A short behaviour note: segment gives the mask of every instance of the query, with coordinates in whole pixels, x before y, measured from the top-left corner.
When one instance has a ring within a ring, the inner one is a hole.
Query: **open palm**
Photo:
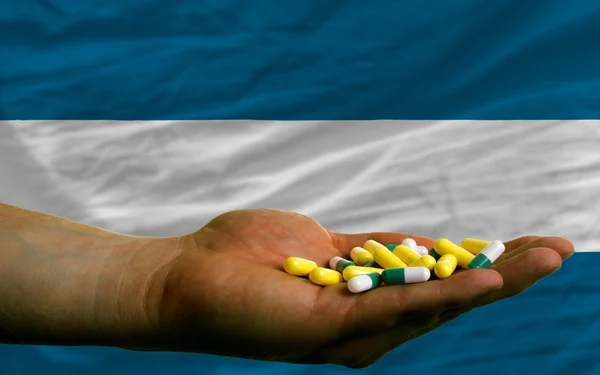
[[[214,219],[200,230],[182,238],[183,248],[181,254],[172,264],[165,283],[159,312],[161,345],[159,349],[198,352],[257,359],[301,363],[333,363],[355,368],[368,366],[392,349],[472,309],[519,293],[560,268],[562,261],[573,253],[571,242],[555,237],[523,237],[506,243],[506,252],[489,270],[480,269],[460,272],[447,279],[403,286],[385,286],[360,294],[349,293],[346,283],[323,287],[283,272],[282,265],[287,257],[296,256],[312,260],[325,267],[333,256],[349,257],[350,250],[370,239],[383,243],[400,243],[404,238],[411,237],[420,245],[430,248],[435,240],[418,236],[398,233],[344,234],[328,231],[311,218],[292,212],[267,209],[230,211]]]

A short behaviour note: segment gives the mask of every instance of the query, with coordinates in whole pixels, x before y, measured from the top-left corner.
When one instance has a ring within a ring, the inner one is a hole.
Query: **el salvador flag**
[[[1,0],[0,15],[0,200],[124,233],[159,236],[186,234],[227,210],[254,207],[274,207],[308,214],[330,229],[345,232],[396,231],[456,239],[470,237],[507,240],[524,235],[558,235],[573,241],[577,253],[555,274],[516,297],[471,312],[391,352],[373,366],[357,372],[373,374],[600,374],[600,278],[598,273],[600,226],[600,3],[593,0],[398,1],[152,0]],[[177,353],[140,353],[111,348],[0,346],[1,374],[297,374],[350,374],[358,371],[332,366],[303,366]]]

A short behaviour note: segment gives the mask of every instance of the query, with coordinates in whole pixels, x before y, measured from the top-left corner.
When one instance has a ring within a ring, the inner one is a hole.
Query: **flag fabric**
[[[467,236],[506,240],[525,235],[558,235],[574,242],[577,253],[556,273],[520,295],[474,311],[394,350],[373,366],[357,372],[382,374],[440,372],[451,374],[599,374],[600,332],[600,278],[596,278],[600,235],[600,46],[600,4],[594,1],[401,1],[202,1],[125,0],[121,1],[4,0],[0,12],[0,201],[51,213],[124,233],[167,236],[191,232],[218,214],[238,208],[273,207],[296,211],[313,217],[330,229],[347,232],[398,231],[459,240]],[[305,366],[179,353],[141,353],[112,348],[3,345],[0,349],[1,374],[107,374],[290,374],[345,374],[357,371],[331,366]]]

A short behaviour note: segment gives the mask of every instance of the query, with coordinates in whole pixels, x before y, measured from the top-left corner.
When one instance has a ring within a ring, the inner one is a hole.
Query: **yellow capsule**
[[[372,240],[369,240],[364,243],[363,248],[373,255],[374,255],[376,249],[381,247],[388,248],[384,246],[384,245],[376,241]]]
[[[309,275],[309,280],[316,284],[323,286],[338,284],[343,282],[342,274],[337,271],[330,269],[322,267],[317,267],[312,270]]]
[[[441,279],[446,278],[452,275],[456,268],[458,262],[457,257],[451,254],[445,254],[438,260],[434,267],[434,271],[435,275]]]
[[[394,248],[393,253],[395,255],[402,261],[407,264],[413,263],[421,257],[421,255],[416,252],[408,247],[404,245],[399,245]]]
[[[473,260],[475,256],[463,248],[453,243],[447,239],[443,238],[437,240],[434,245],[434,249],[436,253],[442,256],[446,254],[450,254],[454,255],[457,259],[458,265],[462,268],[467,269],[469,263]]]
[[[491,241],[470,238],[466,238],[461,242],[460,247],[461,247],[465,249],[471,253],[475,255],[479,254],[481,251],[491,243]]]
[[[433,271],[434,268],[436,264],[436,261],[434,257],[430,255],[424,255],[415,261],[409,264],[408,267],[426,267],[429,271]]]
[[[285,260],[283,267],[285,271],[289,274],[297,276],[305,276],[309,275],[312,270],[319,266],[313,261],[297,257],[290,257]]]
[[[353,266],[348,266],[350,267],[346,267],[343,271],[343,278],[347,281],[355,277],[366,274],[374,272],[376,272],[380,274],[384,271],[380,268],[367,267]]]
[[[373,261],[373,257],[371,253],[365,249],[361,247],[355,247],[351,250],[350,254],[351,258],[357,266],[362,266],[372,261]]]
[[[378,247],[375,251],[374,256],[374,261],[378,264],[384,269],[391,268],[403,268],[408,266],[389,250],[384,246],[382,247]]]

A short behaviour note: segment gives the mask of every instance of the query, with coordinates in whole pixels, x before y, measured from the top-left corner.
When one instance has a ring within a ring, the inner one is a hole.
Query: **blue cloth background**
[[[600,111],[600,3],[593,0],[565,1],[474,0],[436,1],[264,1],[223,0],[170,2],[155,0],[89,1],[56,0],[3,0],[0,4],[0,119],[261,119],[293,120],[444,119],[598,119]],[[597,276],[598,253],[579,253],[566,263],[561,271],[519,296],[473,312],[392,352],[373,367],[359,371],[365,374],[416,374],[439,371],[455,374],[600,374],[598,361],[600,350],[600,280]],[[333,366],[298,366],[180,353],[140,353],[107,348],[67,348],[2,345],[0,349],[0,374],[62,374],[71,371],[77,374],[309,374],[315,371],[327,375],[357,372]]]

